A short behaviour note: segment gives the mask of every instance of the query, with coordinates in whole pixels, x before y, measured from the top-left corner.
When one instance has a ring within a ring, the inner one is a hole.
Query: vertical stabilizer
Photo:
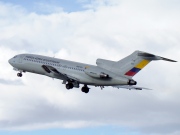
[[[131,78],[135,75],[151,62],[153,60],[163,60],[171,62],[176,62],[176,61],[162,57],[148,53],[140,51],[136,51],[134,52],[130,55],[117,62],[113,67],[112,71],[118,74],[123,75],[124,75],[129,78]]]
[[[152,61],[150,59],[146,59],[138,55],[140,52],[141,51],[136,51],[134,52],[130,55],[117,62],[113,69],[113,71],[119,74],[127,76],[128,78],[132,78],[135,75],[148,64]]]

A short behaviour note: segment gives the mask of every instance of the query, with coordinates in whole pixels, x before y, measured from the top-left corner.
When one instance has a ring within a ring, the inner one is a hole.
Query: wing
[[[58,77],[58,76],[64,80],[76,81],[79,82],[79,79],[72,76],[66,73],[60,72],[55,68],[51,66],[47,65],[42,65],[42,68],[48,73],[52,73],[53,75]]]
[[[122,88],[132,90],[144,90],[142,89],[147,90],[152,90],[152,89],[141,87],[128,85],[120,85],[116,86],[112,86],[115,88],[119,88],[117,89]]]

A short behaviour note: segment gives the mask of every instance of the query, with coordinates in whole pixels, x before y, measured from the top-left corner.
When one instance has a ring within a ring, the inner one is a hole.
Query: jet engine
[[[129,80],[128,83],[128,85],[136,85],[137,83],[137,82],[133,80]]]
[[[109,75],[103,72],[96,70],[92,68],[93,69],[89,68],[84,71],[87,75],[88,75],[95,78],[109,78]]]

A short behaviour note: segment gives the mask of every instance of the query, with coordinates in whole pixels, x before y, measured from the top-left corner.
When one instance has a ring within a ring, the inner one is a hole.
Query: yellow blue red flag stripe
[[[127,72],[124,74],[128,76],[133,76],[137,73],[143,68],[151,61],[148,60],[142,60],[141,62],[137,64],[137,65]]]

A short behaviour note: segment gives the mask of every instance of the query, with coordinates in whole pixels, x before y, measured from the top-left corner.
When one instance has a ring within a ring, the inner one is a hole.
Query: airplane
[[[177,61],[169,59],[152,54],[145,52],[136,50],[131,54],[124,58],[118,61],[113,61],[102,59],[96,59],[96,65],[93,65],[76,62],[55,58],[44,56],[33,54],[20,54],[15,56],[8,61],[15,71],[18,71],[17,76],[22,78],[22,73],[28,72],[47,76],[53,78],[63,80],[62,84],[65,84],[67,90],[80,87],[80,83],[84,85],[81,90],[83,93],[88,93],[90,88],[87,86],[89,85],[102,88],[102,89],[106,86],[111,86],[117,88],[125,88],[131,90],[140,90],[144,89],[148,90],[150,89],[142,87],[134,86],[138,83],[132,79],[137,73],[153,60],[163,60],[171,62],[177,62]]]

